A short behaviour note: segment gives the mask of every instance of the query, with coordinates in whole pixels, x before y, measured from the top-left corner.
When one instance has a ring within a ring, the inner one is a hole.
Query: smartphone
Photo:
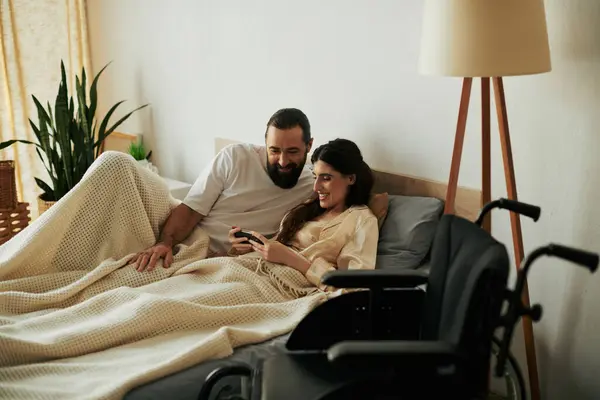
[[[234,235],[237,238],[246,238],[249,240],[251,240],[260,244],[263,245],[264,243],[249,232],[243,230],[241,231],[235,232]]]

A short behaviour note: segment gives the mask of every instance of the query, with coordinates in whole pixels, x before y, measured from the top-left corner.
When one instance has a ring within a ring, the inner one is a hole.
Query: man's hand
[[[277,241],[270,241],[262,235],[253,231],[252,234],[265,244],[261,244],[251,240],[250,242],[254,251],[260,252],[265,260],[274,263],[286,265],[299,271],[305,274],[310,267],[310,262],[304,257],[287,246]]]
[[[234,227],[229,231],[228,238],[229,240],[238,255],[246,254],[253,251],[252,245],[249,243],[247,238],[237,238],[233,235],[237,232],[241,231],[241,227]]]
[[[173,261],[173,247],[186,239],[190,234],[196,225],[205,217],[182,203],[172,210],[167,219],[164,226],[161,231],[160,236],[156,244],[141,252],[132,257],[128,264],[134,263],[136,268],[139,272],[148,271],[152,271],[155,267],[158,260],[164,259],[163,268],[169,268]]]
[[[156,266],[157,261],[164,258],[163,265],[164,268],[169,268],[173,261],[173,256],[172,247],[166,244],[159,242],[153,246],[135,255],[129,262],[129,264],[134,264],[134,266],[138,272],[148,271],[152,271]]]

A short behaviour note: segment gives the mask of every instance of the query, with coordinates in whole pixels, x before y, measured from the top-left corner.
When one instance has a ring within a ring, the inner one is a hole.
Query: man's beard
[[[269,163],[268,158],[266,164],[267,172],[274,184],[284,189],[290,189],[296,185],[303,170],[306,160],[307,156],[305,155],[303,162],[299,165],[294,163],[289,164],[285,167],[290,169],[288,172],[281,171],[281,167],[278,163],[274,164]]]

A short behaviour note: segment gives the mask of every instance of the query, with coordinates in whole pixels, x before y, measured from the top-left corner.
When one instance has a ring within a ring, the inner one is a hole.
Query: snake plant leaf
[[[95,146],[98,146],[96,151],[98,151],[103,140],[107,137],[121,124],[126,120],[135,112],[148,106],[150,104],[145,104],[133,110],[124,116],[120,119],[110,128],[105,132],[102,130],[102,125],[99,134],[99,138],[97,142],[96,141]]]
[[[52,126],[52,120],[48,114],[39,101],[33,96],[32,96],[38,112],[39,125],[39,129],[33,125],[33,121],[29,120],[32,127],[37,136],[41,146],[45,153],[50,146],[49,138],[50,134],[47,128],[47,124],[48,125]]]
[[[97,120],[94,120],[92,131],[92,138],[93,140],[96,136],[97,128]]]
[[[112,115],[115,111],[121,104],[125,102],[125,100],[121,100],[112,106],[107,113],[100,124],[97,134],[98,138],[96,142],[94,143],[94,147],[98,146],[96,149],[96,158],[99,154],[99,151],[101,143],[106,138],[105,134],[106,128]]]
[[[50,137],[51,139],[50,144],[51,142],[51,148],[53,151],[56,150],[57,146],[57,133],[55,124],[52,124],[51,127],[51,133]]]
[[[80,125],[82,131],[80,136],[82,140],[79,149],[76,150],[76,154],[86,158],[88,165],[91,165],[94,159],[93,148],[90,152],[90,147],[93,140],[90,135],[91,128],[88,119],[88,111],[85,99],[85,88],[81,86],[78,77],[76,80],[76,91],[79,105],[78,110]]]
[[[105,136],[107,136],[111,133],[120,125],[126,120],[135,112],[148,106],[150,104],[145,104],[131,111],[120,119],[110,128],[108,130]]]
[[[55,197],[53,189],[45,182],[39,178],[35,178],[35,180],[39,188],[40,187],[44,192],[44,198],[48,200],[48,201],[52,201]]]
[[[48,156],[52,161],[52,165],[56,175],[53,179],[53,183],[55,183],[54,187],[54,191],[55,195],[58,195],[58,189],[56,185],[59,173],[62,169],[62,162],[59,156],[57,151],[58,147],[58,135],[56,125],[55,121],[51,124],[50,147],[51,150]],[[53,114],[48,115],[55,115],[55,113],[51,113]]]
[[[78,155],[78,159],[76,175],[77,176],[76,181],[79,182],[91,164],[93,163],[94,159],[90,160],[88,155],[93,154],[92,141],[88,140],[84,140],[84,135],[83,130],[79,127],[75,125],[74,128],[78,130],[80,139],[78,143],[79,148],[74,151]]]
[[[68,110],[68,114],[69,118],[74,118],[74,112],[75,110],[73,97],[70,97]]]
[[[61,160],[56,148],[52,148],[50,155],[55,173],[52,178],[54,187],[54,192],[57,197],[60,193],[59,182],[60,178],[63,174],[60,173],[62,164]]]
[[[81,86],[83,89],[83,93],[82,91],[83,96],[83,100],[82,102],[83,104],[87,104],[86,91],[85,91],[87,87],[87,81],[85,68],[82,67],[81,76]],[[78,80],[78,77],[75,78]],[[87,109],[86,112],[87,114]]]
[[[48,173],[51,178],[52,176],[52,174],[50,170],[50,166],[47,166],[45,160],[40,151],[39,148],[36,148],[36,151],[39,157],[42,161],[42,163],[44,167]]]
[[[0,150],[1,150],[10,146],[18,142],[26,144],[32,144],[38,146],[40,146],[38,144],[30,141],[17,139],[11,139],[13,140],[3,141],[5,142],[0,142]]]
[[[52,109],[49,101],[48,100],[47,105],[48,115],[53,115]],[[50,119],[49,122],[50,127],[53,128],[54,126],[52,119]]]
[[[29,119],[30,125],[36,136],[39,142],[38,148],[35,148],[39,155],[39,147],[46,153],[50,146],[49,139],[49,135],[46,124],[42,122],[40,125],[42,127],[41,129],[37,128],[31,119]],[[40,158],[43,160],[40,154]]]
[[[35,104],[36,108],[38,112],[38,118],[50,124],[52,123],[51,112],[50,108],[49,109],[50,113],[49,115],[36,97],[32,95],[32,98]],[[48,107],[51,107],[50,106],[48,102]]]
[[[77,182],[81,171],[86,169],[87,156],[85,153],[85,139],[81,133],[78,126],[76,121],[70,121],[70,128],[69,126],[70,137],[73,144],[73,154],[75,155],[75,159],[73,165],[73,174],[74,182]]]
[[[65,178],[69,187],[72,187],[72,177],[71,173],[72,169],[72,152],[70,139],[68,130],[69,128],[69,98],[68,98],[66,74],[64,67],[64,63],[61,60],[61,75],[62,79],[60,83],[55,103],[55,115],[57,139],[61,153],[63,164]]]
[[[88,120],[92,120],[95,115],[97,106],[97,86],[100,76],[103,72],[112,62],[112,60],[102,68],[97,74],[92,82],[90,89],[90,104],[89,111]]]
[[[69,116],[67,128],[68,136],[71,141],[70,145],[71,169],[67,172],[70,172],[71,176],[71,181],[69,185],[69,189],[73,187],[78,181],[75,169],[79,158],[80,154],[74,151],[72,141],[72,137],[75,135],[81,136],[81,126],[80,121],[77,121],[73,97],[70,97]]]
[[[43,148],[43,144],[41,142],[41,134],[39,129],[35,125],[31,119],[29,119],[29,122],[32,129],[33,130],[36,137],[42,146]]]
[[[49,176],[53,179],[53,165],[51,161],[48,157],[43,157],[40,147],[47,156],[50,148],[49,137],[47,126],[44,118],[40,118],[40,125],[41,129],[37,128],[31,119],[29,119],[30,124],[40,143],[40,145],[36,147],[36,152],[44,167],[47,171]]]

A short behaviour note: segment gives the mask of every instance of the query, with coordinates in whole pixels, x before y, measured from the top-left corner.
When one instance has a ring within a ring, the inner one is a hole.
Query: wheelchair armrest
[[[467,361],[452,345],[437,341],[344,341],[331,346],[327,352],[328,360],[333,363],[357,365],[366,368],[394,366],[418,366],[433,366]]]
[[[322,284],[329,285],[338,288],[367,288],[372,289],[395,288],[412,288],[427,283],[429,275],[427,272],[415,270],[339,270],[326,273],[322,279]]]

